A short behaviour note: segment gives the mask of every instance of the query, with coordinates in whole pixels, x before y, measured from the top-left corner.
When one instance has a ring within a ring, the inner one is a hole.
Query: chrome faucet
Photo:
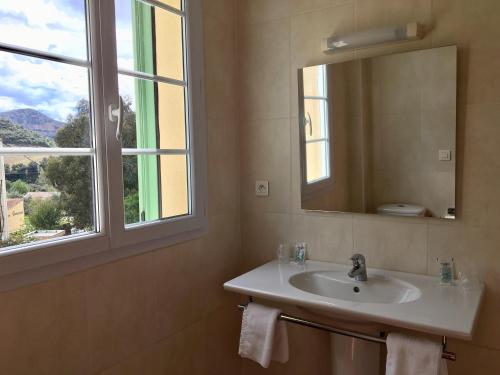
[[[365,257],[361,254],[355,254],[349,259],[351,259],[353,263],[353,267],[349,273],[348,271],[348,276],[355,279],[357,281],[367,281],[367,277],[366,266]]]

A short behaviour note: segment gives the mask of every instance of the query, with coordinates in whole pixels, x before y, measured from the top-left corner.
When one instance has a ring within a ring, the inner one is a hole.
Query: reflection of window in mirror
[[[305,185],[312,185],[330,179],[330,149],[328,122],[328,101],[327,80],[326,65],[321,65],[303,69],[304,107],[304,136],[306,161],[305,166]]]

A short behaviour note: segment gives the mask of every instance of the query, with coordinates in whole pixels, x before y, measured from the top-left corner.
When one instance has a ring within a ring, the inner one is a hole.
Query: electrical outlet
[[[440,161],[450,161],[451,159],[451,151],[449,150],[439,150],[438,154],[439,160]]]
[[[256,196],[268,196],[269,194],[269,182],[265,180],[257,180],[255,183],[255,192]]]

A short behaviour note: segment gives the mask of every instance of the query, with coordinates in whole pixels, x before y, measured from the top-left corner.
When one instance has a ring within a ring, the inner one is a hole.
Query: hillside
[[[64,123],[55,120],[38,111],[27,108],[23,109],[12,110],[4,112],[0,112],[0,118],[8,120],[15,124],[17,124],[27,129],[35,132],[45,137],[53,139],[60,128],[64,126]]]
[[[53,140],[43,136],[38,133],[25,128],[19,125],[12,123],[11,121],[0,118],[0,138],[4,145],[8,145],[40,147],[53,147],[54,145]]]

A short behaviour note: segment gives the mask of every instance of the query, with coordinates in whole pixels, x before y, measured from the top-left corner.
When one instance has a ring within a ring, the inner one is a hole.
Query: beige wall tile
[[[427,210],[427,214],[437,218],[441,218],[446,216],[448,212],[448,208],[453,208],[456,206],[455,195],[455,172],[425,172],[421,174],[422,198],[421,203]]]
[[[496,168],[500,167],[500,160],[498,157],[498,144],[497,140],[500,135],[500,108],[497,103],[483,103],[481,104],[467,105],[465,108],[464,119],[465,123],[464,146],[464,153],[463,157],[465,164],[464,168],[485,167],[492,167]]]
[[[290,194],[290,121],[286,119],[276,119],[272,120],[252,121],[243,122],[241,130],[241,138],[246,140],[242,143],[241,152],[242,163],[241,174],[242,208],[243,212],[267,212],[282,213],[289,212]],[[255,184],[255,180],[269,180],[269,196],[255,196]]]
[[[272,214],[265,213],[261,214],[242,214],[242,241],[244,269],[247,270],[256,267],[276,258],[276,250],[279,244],[290,241],[290,216],[285,214]]]
[[[201,321],[174,335],[160,342],[152,348],[153,368],[153,374],[164,374],[181,375],[186,374],[201,375],[205,372],[200,371],[201,359],[204,365],[208,365],[208,358],[203,357],[203,347],[202,343],[204,333],[203,328],[203,322]]]
[[[219,215],[210,218],[209,223],[210,231],[209,235],[203,238],[201,247],[199,249],[196,265],[197,269],[192,276],[195,281],[193,292],[195,296],[195,310],[200,311],[205,315],[215,310],[229,295],[223,290],[223,283],[237,276],[241,272],[242,266],[241,262],[242,258],[242,254],[240,248],[241,235],[240,228],[239,215]]]
[[[425,24],[429,24],[431,20],[431,12],[432,0],[414,0],[410,1],[388,0],[356,0],[356,23],[358,31],[372,28],[405,24],[409,22],[420,22]]]
[[[427,226],[422,219],[411,218],[407,220],[381,217],[376,215],[369,216],[365,215],[354,215],[353,227],[354,251],[362,253],[366,256],[368,267],[374,267],[409,272],[425,274],[427,269]]]
[[[202,340],[202,355],[206,358],[205,365],[201,366],[201,371],[197,372],[201,375],[232,375],[241,373],[241,359],[238,354],[239,341],[239,337],[241,326],[241,312],[236,306],[240,297],[235,294],[217,310],[208,316],[204,321]]]
[[[86,272],[86,289],[87,311],[88,316],[92,371],[96,372],[111,366],[124,359],[128,356],[153,343],[155,331],[153,282],[152,275],[152,254],[145,254],[95,268]]]
[[[450,346],[457,354],[457,358],[461,358],[455,362],[448,362],[449,375],[468,375],[478,373],[496,373],[500,367],[500,352],[496,350],[492,350],[487,348],[470,345],[464,342],[451,340]]]
[[[456,116],[456,110],[437,110],[435,111],[423,111],[421,114],[421,153],[422,169],[428,171],[437,171],[448,172],[454,170],[456,163]],[[448,162],[439,161],[438,154],[440,149],[446,149],[451,151],[452,160]]]
[[[240,200],[240,193],[239,189],[240,179],[240,160],[238,130],[239,130],[235,121],[228,119],[209,119],[208,122],[208,185],[209,193],[208,210],[210,215],[227,214],[234,214],[239,212]]]
[[[467,225],[476,226],[495,227],[499,226],[500,218],[498,215],[498,210],[500,206],[500,198],[497,193],[500,188],[499,169],[486,166],[480,166],[475,169],[471,169],[467,167],[464,171],[463,182],[463,192],[461,202],[463,219]]]
[[[423,182],[422,173],[418,172],[404,172],[398,171],[385,170],[381,171],[373,172],[373,209],[383,204],[398,202],[418,204],[422,205],[424,200],[423,195]]]
[[[421,148],[420,113],[409,114],[389,115],[377,116],[374,120],[375,123],[379,122],[380,124],[375,124],[374,136],[380,143],[380,166],[383,170],[405,172],[416,172],[421,170]]]
[[[302,242],[305,241],[308,245],[308,251],[307,258],[310,259],[342,263],[350,263],[349,259],[353,252],[353,236],[352,229],[353,223],[351,214],[311,214],[292,215],[290,239],[292,244],[298,241]]]
[[[307,1],[299,0],[290,0],[290,4],[291,12],[296,14],[327,8],[333,6],[340,5],[346,3],[353,3],[355,0],[311,0]]]
[[[201,240],[191,242],[157,251],[152,254],[152,267],[153,287],[155,298],[155,317],[156,321],[155,338],[157,340],[166,338],[190,325],[200,317],[200,313],[195,309],[194,290],[195,282],[193,277],[188,275],[195,275],[198,270],[198,263],[197,258],[200,254]]]
[[[422,98],[421,102],[422,110],[456,110],[457,74],[457,63],[455,62],[457,53],[455,47],[444,47],[442,48],[429,50],[423,53],[422,57],[427,63],[423,65],[422,82]]]
[[[207,114],[210,119],[235,119],[236,111],[237,102],[235,93],[236,89],[236,63],[235,47],[236,49],[235,33],[232,26],[225,24],[210,16],[204,17],[205,66],[205,70],[211,73],[205,75],[205,89]]]
[[[239,20],[244,24],[252,24],[270,21],[282,18],[289,16],[289,0],[275,0],[271,1],[267,0],[239,0],[238,6]]]
[[[458,97],[461,103],[474,104],[478,104],[486,102],[500,102],[500,73],[497,68],[500,57],[500,48],[477,49],[471,48],[459,48],[459,62]]]
[[[500,30],[497,16],[500,11],[500,3],[495,0],[484,0],[480,2],[473,2],[466,0],[434,0],[432,5],[433,9],[433,22],[432,39],[434,45],[457,44],[461,47],[480,49],[498,49],[498,41],[500,37]]]
[[[205,15],[209,15],[216,18],[220,22],[230,25],[234,25],[235,21],[236,1],[232,0],[203,0],[203,11]]]
[[[289,73],[290,67],[289,60],[290,48],[289,33],[290,23],[287,18],[259,24],[242,26],[240,33],[240,44],[245,47],[240,48],[239,60],[240,68],[240,106],[242,118],[248,120],[278,118],[287,118],[289,114],[289,87]]]
[[[0,294],[0,303],[2,312],[0,316],[0,374],[89,374],[89,346],[87,332],[87,319],[85,311],[85,281],[82,273],[17,290]]]

